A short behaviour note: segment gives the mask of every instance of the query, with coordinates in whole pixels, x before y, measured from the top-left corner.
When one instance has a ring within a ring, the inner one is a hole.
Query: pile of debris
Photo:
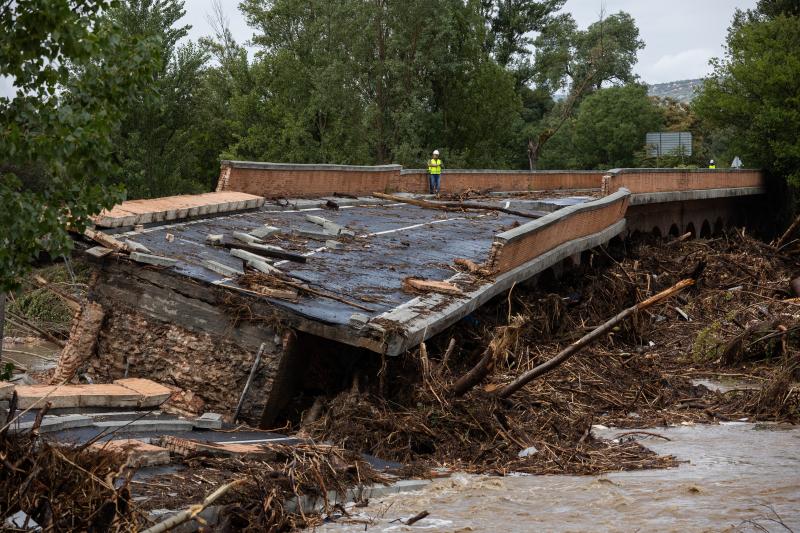
[[[4,528],[20,530],[111,531],[166,531],[187,522],[196,529],[200,523],[216,528],[281,531],[316,525],[321,522],[320,512],[331,513],[345,501],[357,500],[361,491],[375,484],[387,484],[398,478],[377,471],[358,454],[335,447],[310,443],[270,442],[231,444],[168,436],[151,441],[115,438],[115,432],[102,431],[86,442],[75,443],[59,439],[51,434],[53,427],[45,427],[50,404],[46,403],[33,422],[21,429],[15,407],[19,402],[15,393],[10,402],[10,410],[0,430],[0,446],[4,466],[0,471],[0,506]],[[184,510],[187,502],[196,502]],[[167,471],[158,466],[169,465]]]
[[[358,384],[368,380],[356,376],[353,388],[325,401],[327,412],[303,429],[316,437],[389,459],[479,472],[586,473],[675,465],[671,457],[658,457],[632,440],[609,442],[596,439],[591,432],[595,425],[639,428],[745,418],[797,422],[800,418],[800,393],[795,383],[800,377],[800,303],[789,282],[798,275],[796,259],[739,231],[731,231],[715,239],[665,241],[647,238],[596,250],[587,264],[567,272],[559,281],[540,279],[537,288],[517,287],[506,297],[486,306],[416,351],[398,360],[387,360],[380,373],[388,377],[361,390]],[[759,381],[761,386],[718,392],[696,383],[698,379],[732,375]],[[558,353],[570,352],[542,376],[533,371]],[[626,315],[630,320],[605,321],[636,302],[640,307]],[[538,377],[507,393],[510,383],[532,373]],[[644,302],[652,302],[648,310],[640,309]]]

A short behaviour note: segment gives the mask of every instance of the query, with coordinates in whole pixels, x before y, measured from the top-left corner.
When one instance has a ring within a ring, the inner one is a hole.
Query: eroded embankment
[[[711,240],[636,240],[593,251],[585,264],[568,272],[558,281],[541,277],[536,287],[519,286],[421,348],[401,358],[387,360],[377,379],[355,373],[352,387],[334,397],[320,399],[323,415],[303,427],[312,436],[385,458],[427,467],[442,466],[474,472],[587,473],[671,466],[675,464],[670,456],[659,456],[633,441],[607,442],[593,436],[592,424],[634,428],[652,428],[675,424],[740,419],[797,421],[800,396],[793,384],[798,378],[800,305],[788,282],[797,275],[797,260],[734,230]],[[706,268],[695,286],[619,324],[608,334],[553,371],[530,383],[508,399],[497,398],[496,391],[521,373],[546,360],[623,309],[695,273],[701,263]],[[718,393],[692,383],[697,377],[734,375],[752,378],[759,387]],[[453,384],[489,353],[493,370],[485,380],[462,396],[453,393]],[[455,339],[451,354],[446,351],[451,339]]]

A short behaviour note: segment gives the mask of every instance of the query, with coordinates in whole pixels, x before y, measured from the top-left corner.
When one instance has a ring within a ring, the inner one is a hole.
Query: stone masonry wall
[[[207,333],[194,332],[171,323],[162,322],[119,307],[106,307],[107,316],[98,339],[97,356],[90,361],[89,375],[101,382],[109,382],[126,376],[147,378],[163,384],[191,391],[206,403],[205,409],[229,415],[233,413],[248,377],[256,354],[227,339]],[[267,346],[258,371],[250,388],[242,413],[244,419],[257,423],[272,388],[275,371],[282,352],[282,339],[274,334],[266,337]]]

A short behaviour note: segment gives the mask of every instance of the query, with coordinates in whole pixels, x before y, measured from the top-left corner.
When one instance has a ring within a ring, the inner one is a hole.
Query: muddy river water
[[[800,427],[732,422],[719,425],[694,425],[653,430],[671,441],[648,437],[642,442],[659,453],[673,455],[685,463],[674,469],[611,473],[600,476],[521,476],[500,478],[457,474],[448,479],[437,480],[423,490],[373,500],[367,507],[349,510],[359,522],[327,524],[317,529],[324,532],[387,531],[426,531],[449,532],[484,531],[800,531]],[[402,525],[397,519],[406,519],[425,509],[431,515],[411,526]],[[622,432],[611,429],[594,433],[609,439]]]

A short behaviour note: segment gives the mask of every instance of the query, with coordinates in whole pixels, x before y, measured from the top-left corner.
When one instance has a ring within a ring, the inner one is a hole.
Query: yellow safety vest
[[[712,169],[716,169],[716,165],[709,165],[709,167],[707,168]]]
[[[429,174],[441,174],[441,164],[442,166],[441,160],[437,159],[431,159],[428,164],[428,168]]]

